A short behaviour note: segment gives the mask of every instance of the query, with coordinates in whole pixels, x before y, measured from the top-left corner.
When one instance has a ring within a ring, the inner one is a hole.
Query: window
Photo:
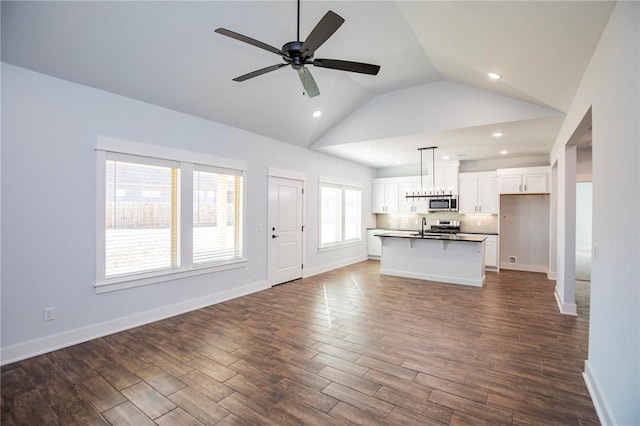
[[[105,277],[173,268],[177,268],[177,223],[176,212],[178,169],[174,167],[114,160],[106,160],[105,233]]]
[[[238,258],[241,256],[239,240],[240,239],[239,210],[240,177],[238,176],[201,170],[195,170],[193,174],[193,263],[198,265]]]
[[[361,206],[361,188],[340,183],[330,178],[321,178],[320,187],[320,248],[361,241],[361,219],[362,215]]]
[[[218,167],[217,162],[243,166],[244,163],[176,150],[161,149],[162,159],[149,156],[150,147],[132,143],[134,154],[98,149],[98,226],[97,271],[96,290],[100,292],[148,284],[191,275],[242,266],[246,263],[243,247],[243,190],[244,170],[228,167]]]

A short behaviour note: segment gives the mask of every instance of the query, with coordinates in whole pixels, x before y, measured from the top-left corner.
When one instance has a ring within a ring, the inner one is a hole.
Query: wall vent
[[[509,256],[508,260],[510,264],[511,263],[515,263],[513,264],[517,263],[517,257],[515,256]]]

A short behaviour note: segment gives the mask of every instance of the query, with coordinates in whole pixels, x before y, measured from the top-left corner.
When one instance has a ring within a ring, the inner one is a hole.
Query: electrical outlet
[[[55,309],[54,307],[44,308],[44,321],[50,321],[55,319]]]
[[[510,264],[511,263],[515,263],[513,264],[517,263],[517,257],[515,256],[509,256],[508,260]]]

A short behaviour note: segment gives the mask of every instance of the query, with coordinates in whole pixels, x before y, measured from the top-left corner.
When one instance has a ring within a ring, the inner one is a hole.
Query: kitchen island
[[[382,239],[382,250],[380,264],[380,273],[386,275],[473,286],[482,287],[485,281],[485,237],[432,234],[383,232],[376,235]]]

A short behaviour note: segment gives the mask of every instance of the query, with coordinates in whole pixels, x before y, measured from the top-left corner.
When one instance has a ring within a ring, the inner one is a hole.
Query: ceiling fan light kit
[[[345,21],[345,20],[330,9],[316,25],[304,42],[300,41],[300,0],[298,0],[297,19],[297,41],[292,41],[284,44],[281,50],[249,37],[224,28],[217,28],[215,32],[281,56],[285,63],[273,65],[236,77],[233,81],[241,82],[276,70],[289,65],[297,71],[304,90],[310,98],[320,94],[318,87],[310,71],[306,65],[372,75],[377,75],[380,69],[379,65],[333,59],[314,59],[315,50],[330,38]]]

